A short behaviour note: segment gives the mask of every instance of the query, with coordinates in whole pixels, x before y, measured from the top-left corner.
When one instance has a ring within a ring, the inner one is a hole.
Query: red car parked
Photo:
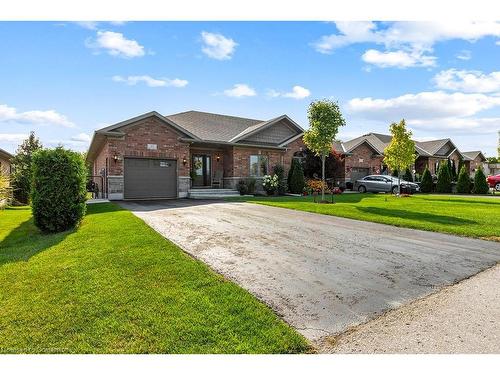
[[[493,176],[488,176],[487,179],[488,185],[498,191],[500,191],[500,174]]]

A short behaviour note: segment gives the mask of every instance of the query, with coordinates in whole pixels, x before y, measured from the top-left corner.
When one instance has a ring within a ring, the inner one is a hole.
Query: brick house
[[[335,178],[341,182],[353,182],[367,175],[374,174],[387,174],[391,172],[383,161],[385,148],[390,144],[392,137],[389,135],[374,133],[370,133],[345,142],[336,141],[333,145],[334,151],[341,155],[343,166],[341,175]],[[454,144],[450,138],[427,141],[415,141],[415,149],[416,159],[414,165],[409,169],[421,175],[427,166],[432,175],[436,174],[439,163],[444,160],[449,160],[454,168],[457,169],[461,159],[470,172],[474,174],[475,168],[485,160],[484,156],[480,151],[470,152],[461,152]]]
[[[267,121],[194,111],[188,111],[167,116],[154,112],[150,112],[95,131],[87,155],[87,161],[92,167],[94,178],[102,195],[111,199],[141,199],[186,197],[191,189],[200,189],[216,187],[234,189],[240,179],[254,178],[258,180],[272,171],[273,165],[280,164],[288,171],[292,158],[304,148],[302,141],[303,129],[285,114]]]
[[[467,152],[463,152],[464,158],[464,163],[466,167],[469,171],[469,175],[470,173],[471,177],[480,166],[484,168],[484,164],[485,164],[487,160],[483,153],[480,151],[469,151]]]
[[[13,156],[13,155],[6,151],[2,149],[0,149],[0,172],[5,175],[10,175],[11,171],[11,160]]]

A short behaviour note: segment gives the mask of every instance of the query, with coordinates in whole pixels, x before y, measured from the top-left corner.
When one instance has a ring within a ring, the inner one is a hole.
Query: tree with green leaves
[[[452,191],[452,180],[450,171],[448,167],[448,162],[446,161],[442,161],[439,168],[438,174],[438,178],[436,187],[436,191],[439,193],[451,193]]]
[[[12,181],[14,198],[21,203],[27,204],[29,200],[29,196],[31,187],[32,165],[32,156],[34,152],[43,148],[43,147],[39,140],[32,131],[29,136],[18,148],[11,162],[12,166],[12,170],[11,181]]]
[[[470,181],[469,174],[465,166],[466,165],[462,165],[458,178],[457,185],[457,193],[468,194],[470,193]]]
[[[486,194],[489,192],[489,188],[488,184],[486,180],[486,177],[481,166],[479,166],[476,170],[474,178],[474,182],[473,193],[478,194]]]
[[[308,148],[321,158],[322,164],[322,201],[324,201],[325,187],[325,161],[327,156],[331,153],[333,146],[333,142],[336,137],[340,127],[345,125],[345,121],[340,110],[338,103],[325,99],[311,102],[308,109],[309,128],[305,133],[303,137],[304,142]]]
[[[429,167],[426,167],[423,173],[420,185],[420,191],[423,193],[428,193],[432,192],[433,187],[433,183],[432,176],[428,168]]]
[[[390,126],[390,130],[392,137],[390,144],[384,149],[384,163],[394,170],[402,171],[411,166],[415,160],[415,144],[411,137],[413,133],[406,128],[405,120],[403,119],[398,123],[392,123]],[[400,173],[398,173],[398,189],[400,194]]]

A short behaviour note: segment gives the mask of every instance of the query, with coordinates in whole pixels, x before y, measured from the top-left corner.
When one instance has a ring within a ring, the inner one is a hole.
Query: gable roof
[[[462,152],[462,156],[463,155],[465,160],[471,160],[469,161],[476,159],[477,156],[481,156],[481,159],[484,161],[487,159],[481,151],[468,151],[466,152]]]
[[[196,135],[199,139],[207,141],[223,141],[228,142],[233,138],[237,136],[242,132],[259,124],[265,123],[265,121],[240,117],[216,114],[212,113],[196,111],[188,111],[166,116],[165,117],[185,129]]]
[[[364,143],[368,144],[372,149],[380,155],[383,155],[385,149],[390,143],[392,139],[391,135],[375,133],[369,133],[345,142],[334,142],[333,148],[337,151],[348,153],[354,150],[355,148]],[[445,145],[449,142],[453,147],[453,151],[457,150],[461,154],[464,156],[453,143],[450,138],[442,139],[421,142],[419,141],[415,141],[415,150],[419,155],[426,156],[440,156],[435,154]]]
[[[0,156],[4,158],[5,159],[10,160],[13,156],[13,155],[6,151],[0,148]]]
[[[294,130],[295,134],[284,140],[280,140],[279,144],[262,144],[266,147],[276,147],[281,148],[286,146],[290,142],[302,135],[303,129],[296,123],[286,115],[283,115],[267,121],[191,110],[189,111],[164,116],[155,111],[152,111],[95,131],[88,150],[87,158],[91,159],[100,149],[104,143],[106,137],[123,137],[125,134],[121,129],[138,121],[151,117],[156,117],[164,123],[174,128],[182,135],[181,139],[185,141],[213,143],[236,144],[240,141],[274,125],[280,121],[285,120],[288,126]]]

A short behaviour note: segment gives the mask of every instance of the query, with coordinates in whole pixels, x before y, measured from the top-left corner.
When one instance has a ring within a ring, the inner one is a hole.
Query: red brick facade
[[[383,156],[377,155],[375,151],[369,146],[365,142],[357,147],[352,151],[352,155],[345,158],[345,177],[346,181],[350,181],[353,168],[368,168],[368,174],[379,174],[382,172]]]
[[[177,160],[177,173],[179,180],[179,193],[185,193],[189,188],[189,178],[192,159],[192,155],[211,155],[211,173],[212,179],[220,171],[223,176],[226,187],[234,187],[236,179],[250,176],[250,155],[267,155],[269,162],[269,174],[274,165],[282,163],[287,173],[294,153],[304,148],[301,138],[295,140],[281,150],[276,148],[218,145],[208,145],[201,143],[189,143],[180,139],[184,135],[155,117],[148,117],[120,129],[124,137],[107,136],[104,144],[94,160],[94,174],[104,176],[104,186],[99,188],[106,191],[116,199],[121,199],[123,191],[124,158],[130,157],[168,158]],[[99,183],[98,177],[95,181]]]

